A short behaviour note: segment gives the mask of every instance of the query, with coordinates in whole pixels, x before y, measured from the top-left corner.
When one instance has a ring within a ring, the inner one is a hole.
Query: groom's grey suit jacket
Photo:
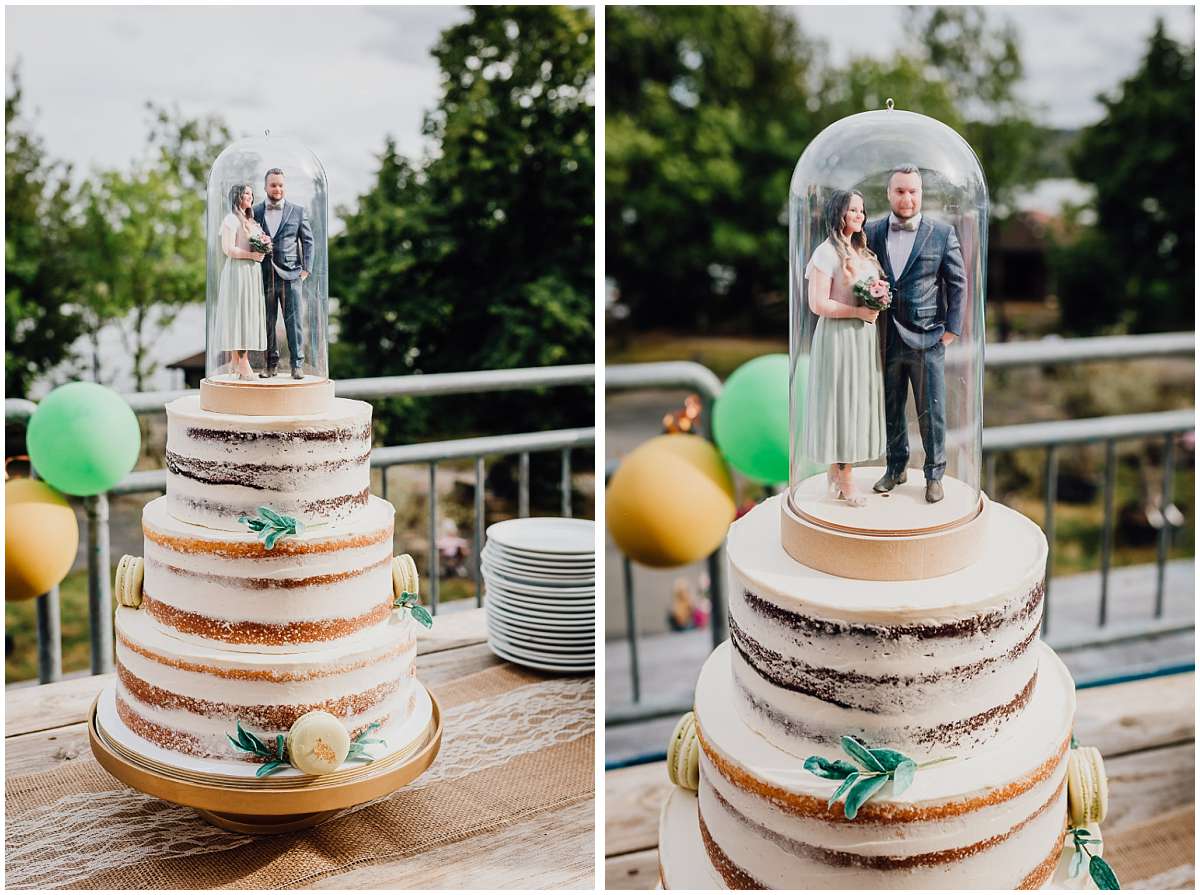
[[[931,221],[927,215],[922,216],[909,257],[902,271],[894,273],[887,254],[890,215],[866,224],[867,244],[880,260],[892,290],[892,302],[888,314],[890,325],[905,344],[914,350],[926,350],[934,346],[946,330],[961,337],[967,280],[961,250],[954,228],[946,223]]]
[[[274,234],[270,233],[265,219],[266,203],[262,201],[253,208],[253,215],[259,225],[272,239],[271,263],[280,277],[286,280],[298,279],[302,271],[312,271],[314,242],[310,225],[304,207],[284,199],[282,215],[278,229]],[[264,275],[266,272],[266,259],[264,259]]]

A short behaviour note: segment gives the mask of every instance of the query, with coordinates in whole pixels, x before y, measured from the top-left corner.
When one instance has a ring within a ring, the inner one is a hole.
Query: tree
[[[334,373],[363,376],[589,362],[593,361],[594,169],[593,29],[590,10],[558,7],[482,7],[472,9],[469,21],[445,30],[432,52],[442,70],[440,101],[426,116],[424,132],[436,148],[426,159],[411,161],[400,156],[391,140],[383,147],[375,183],[352,210],[341,210],[346,229],[331,244],[332,291],[338,298],[339,345],[330,357]],[[591,406],[530,409],[527,397],[489,396],[485,399],[440,400],[429,414],[379,413],[389,440],[425,433],[432,419],[441,431],[496,425],[538,428],[591,418]]]
[[[995,26],[989,25],[985,8],[977,6],[911,7],[905,27],[914,48],[918,50],[926,66],[937,73],[937,79],[956,111],[956,126],[978,155],[986,175],[995,219],[1007,217],[1015,191],[1045,177],[1037,150],[1046,133],[1033,119],[1027,106],[1015,91],[1024,74],[1015,27],[1011,22]]]
[[[71,346],[82,331],[82,321],[70,298],[81,274],[73,262],[69,216],[71,200],[71,166],[49,158],[45,146],[21,114],[22,93],[18,71],[12,71],[6,91],[6,176],[5,181],[6,291],[5,314],[6,352],[5,360],[6,396],[26,396],[33,379],[71,356]]]
[[[1194,52],[1168,37],[1161,19],[1148,43],[1146,53],[1137,71],[1110,94],[1099,97],[1106,111],[1100,122],[1084,129],[1072,161],[1076,176],[1095,185],[1095,227],[1054,255],[1064,330],[1081,334],[1113,329],[1137,332],[1193,329],[1195,296],[1194,91]]]
[[[92,344],[92,377],[98,381],[102,378],[98,346],[99,334],[104,326],[119,322],[132,367],[135,389],[141,391],[154,366],[148,349],[184,305],[205,300],[205,209],[207,176],[213,162],[232,135],[218,118],[191,119],[148,102],[146,108],[151,118],[145,154],[126,171],[101,171],[80,187],[77,250],[88,275],[77,294]]]
[[[883,55],[865,48],[843,65],[831,65],[822,44],[807,40],[790,11],[757,7],[607,7],[606,223],[608,255],[606,273],[615,279],[636,328],[665,326],[703,329],[714,324],[783,332],[787,262],[786,202],[790,175],[803,148],[822,128],[845,116],[883,107],[889,96],[902,108],[935,117],[961,132],[978,152],[1000,211],[1016,188],[1037,178],[1038,166],[1032,162],[1038,131],[1014,91],[1021,74],[1019,51],[1011,28],[990,26],[979,8],[913,9],[897,46]]]
[[[615,278],[638,326],[704,327],[708,322],[733,317],[760,324],[784,291],[787,235],[784,219],[788,182],[800,148],[819,129],[808,87],[815,47],[802,37],[794,18],[785,11],[752,7],[612,7],[606,9],[607,36],[606,207],[607,245],[606,274]]]

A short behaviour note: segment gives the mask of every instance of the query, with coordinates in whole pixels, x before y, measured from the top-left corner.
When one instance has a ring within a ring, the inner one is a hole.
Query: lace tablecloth
[[[94,761],[84,739],[79,750],[76,729],[83,724],[63,725],[62,745],[53,753],[56,728],[9,737],[5,839],[7,888],[207,888],[272,889],[324,885],[368,887],[402,884],[403,869],[415,856],[446,852],[429,884],[455,886],[487,879],[488,852],[465,841],[514,830],[504,841],[509,861],[523,869],[508,881],[502,868],[489,886],[551,887],[563,884],[562,860],[547,865],[544,819],[567,813],[556,847],[574,849],[576,886],[592,887],[593,843],[590,818],[594,789],[594,679],[545,675],[498,661],[476,642],[418,659],[419,676],[432,664],[440,670],[428,684],[443,706],[443,747],[432,767],[409,787],[376,802],[354,808],[310,831],[259,838],[222,831],[199,818],[193,810],[152,799],[117,782]],[[37,771],[28,737],[44,739],[52,767]],[[11,690],[8,702],[27,700],[32,694]],[[108,677],[85,679],[97,692]],[[544,866],[554,875],[539,880],[536,868]],[[525,860],[521,856],[521,835],[527,836]],[[452,855],[465,864],[454,873]],[[35,688],[45,692],[67,683]]]

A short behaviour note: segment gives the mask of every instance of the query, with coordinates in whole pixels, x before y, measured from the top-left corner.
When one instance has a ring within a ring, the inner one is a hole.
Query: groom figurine
[[[278,168],[272,168],[266,172],[265,182],[266,200],[253,209],[254,218],[272,240],[272,250],[262,262],[266,307],[267,367],[259,374],[263,378],[273,378],[277,373],[280,356],[277,343],[276,326],[279,304],[283,305],[284,321],[293,379],[302,379],[303,344],[301,326],[303,281],[307,279],[312,269],[314,244],[311,228],[304,208],[284,199],[284,172]]]
[[[918,167],[906,164],[891,171],[886,191],[892,214],[865,226],[868,245],[881,261],[893,295],[881,336],[884,342],[884,395],[887,438],[887,467],[884,475],[873,487],[876,492],[887,493],[906,481],[909,452],[906,417],[908,390],[911,383],[925,458],[926,502],[935,503],[944,498],[942,479],[946,466],[944,349],[961,335],[966,281],[961,249],[952,225],[925,219],[921,216],[922,180]]]

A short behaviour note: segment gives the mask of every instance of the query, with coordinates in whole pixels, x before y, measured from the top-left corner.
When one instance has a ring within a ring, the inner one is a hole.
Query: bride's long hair
[[[860,191],[852,190],[835,190],[827,200],[824,207],[823,221],[829,241],[837,253],[843,271],[847,277],[853,279],[852,251],[857,251],[860,256],[871,261],[882,275],[882,268],[876,255],[867,245],[865,234],[865,227],[854,233],[848,238],[843,234],[844,220],[853,196],[863,200],[865,218],[865,199]]]
[[[253,212],[252,207],[247,207],[244,212],[240,208],[240,200],[243,193],[248,190],[253,190],[249,183],[241,183],[233,186],[230,191],[229,198],[230,207],[234,214],[241,218],[249,219],[253,217]]]

